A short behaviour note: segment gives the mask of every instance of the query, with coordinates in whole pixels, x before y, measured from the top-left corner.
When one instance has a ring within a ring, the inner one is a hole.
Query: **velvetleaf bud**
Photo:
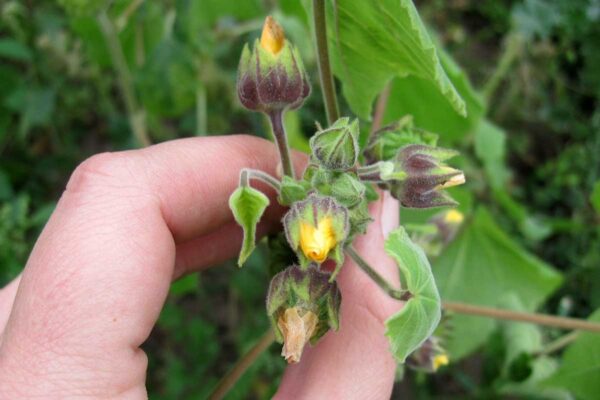
[[[338,266],[343,262],[343,244],[348,235],[349,227],[348,212],[346,208],[338,203],[333,197],[320,195],[312,192],[305,200],[293,203],[283,220],[286,237],[291,247],[298,255],[301,265],[305,266],[313,262],[320,264],[329,258],[335,260]]]
[[[438,135],[414,126],[412,115],[406,115],[400,119],[373,132],[363,153],[368,163],[374,163],[378,161],[386,161],[392,159],[400,148],[410,144],[421,144],[431,146],[437,146]]]
[[[359,151],[358,141],[359,131],[358,118],[351,122],[348,117],[342,117],[333,123],[329,128],[317,132],[310,138],[310,145],[312,152],[312,158],[326,169],[337,171],[344,171],[354,167],[358,159]]]
[[[286,109],[295,109],[301,106],[306,97],[310,94],[310,84],[297,48],[286,39],[282,28],[272,17],[268,16],[265,21],[260,41],[256,39],[252,51],[246,43],[243,50],[238,69],[237,88],[238,96],[242,104],[248,109],[267,113],[280,112]]]
[[[444,161],[459,154],[454,150],[422,145],[407,145],[399,150],[393,162],[393,171],[381,173],[380,179],[388,184],[392,196],[399,200],[404,207],[413,208],[428,208],[458,204],[450,196],[445,193],[444,189],[465,183],[465,177],[462,171],[447,166]],[[381,164],[387,166],[391,162],[385,162]]]
[[[267,311],[278,342],[283,342],[282,354],[288,363],[294,363],[299,362],[306,343],[314,344],[330,329],[337,331],[339,327],[339,312],[341,301],[341,294],[335,282],[329,283],[329,275],[318,270],[315,264],[311,264],[306,269],[294,265],[288,267],[273,277],[270,284],[267,299]]]

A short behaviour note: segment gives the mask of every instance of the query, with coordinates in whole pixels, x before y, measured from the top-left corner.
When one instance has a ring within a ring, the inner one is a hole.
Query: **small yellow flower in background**
[[[436,371],[442,366],[448,365],[449,363],[449,358],[446,354],[442,353],[437,355],[433,358],[433,370]]]
[[[266,50],[275,55],[279,53],[283,47],[285,43],[285,37],[284,32],[282,28],[271,16],[267,16],[263,28],[260,41],[261,46]]]
[[[444,222],[445,222],[449,224],[460,224],[462,223],[464,219],[464,215],[459,211],[455,210],[451,210],[447,211],[444,217]]]
[[[335,247],[337,243],[331,217],[326,217],[318,221],[318,226],[316,227],[305,221],[300,222],[300,246],[305,256],[311,260],[320,263],[324,262],[327,258],[329,251]]]

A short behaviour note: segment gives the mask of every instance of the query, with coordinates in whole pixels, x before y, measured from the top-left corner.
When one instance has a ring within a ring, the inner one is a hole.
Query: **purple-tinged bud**
[[[365,168],[366,172],[362,175],[363,179],[376,181],[388,188],[393,197],[399,200],[404,207],[413,208],[427,208],[457,204],[452,198],[445,193],[444,189],[464,183],[465,179],[463,172],[445,165],[444,161],[458,155],[456,151],[442,148],[423,145],[407,145],[400,149],[393,161],[381,162]]]
[[[349,233],[349,223],[348,210],[337,202],[333,197],[319,195],[314,193],[304,200],[293,203],[283,219],[285,233],[291,248],[296,252],[302,265],[305,266],[313,262],[320,264],[329,259],[334,259],[339,266],[343,261],[343,245]]]
[[[295,109],[301,106],[310,93],[310,84],[297,48],[290,43],[285,38],[283,30],[269,15],[265,21],[261,38],[255,42],[252,51],[247,44],[243,50],[238,69],[237,89],[239,98],[242,104],[250,110],[270,113],[287,109]]]

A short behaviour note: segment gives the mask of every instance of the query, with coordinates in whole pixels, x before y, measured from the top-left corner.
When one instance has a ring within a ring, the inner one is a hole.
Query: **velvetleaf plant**
[[[287,110],[300,108],[311,92],[309,80],[296,47],[286,39],[283,30],[271,17],[267,16],[260,39],[243,49],[238,71],[237,88],[239,99],[246,108],[264,113],[269,119],[283,168],[283,177],[279,179],[262,171],[247,169],[241,170],[239,186],[230,197],[229,204],[236,220],[243,229],[244,237],[238,263],[241,267],[255,248],[256,227],[269,202],[269,198],[249,185],[251,180],[263,181],[278,192],[278,202],[289,208],[283,219],[285,237],[290,248],[295,253],[297,263],[286,267],[272,277],[267,297],[266,306],[275,336],[283,345],[282,354],[289,363],[299,362],[306,343],[314,344],[330,329],[336,331],[340,326],[339,312],[342,298],[336,279],[347,255],[390,296],[405,302],[404,307],[386,321],[386,332],[392,353],[402,364],[412,352],[420,348],[413,356],[425,370],[433,370],[449,361],[432,335],[441,318],[441,301],[427,257],[421,248],[412,242],[405,230],[401,227],[391,233],[384,244],[385,251],[398,263],[404,288],[396,289],[379,275],[357,252],[351,244],[357,235],[364,234],[368,225],[372,220],[368,212],[368,203],[378,198],[376,186],[391,193],[404,207],[425,208],[456,205],[444,189],[463,183],[466,179],[461,171],[448,166],[446,162],[457,154],[454,150],[435,147],[435,135],[415,129],[409,117],[381,129],[373,134],[362,154],[358,144],[359,122],[343,116],[326,128],[319,127],[310,140],[310,163],[299,179],[294,172],[282,117]],[[322,266],[328,260],[335,265],[332,271]],[[360,165],[361,155],[367,165]]]

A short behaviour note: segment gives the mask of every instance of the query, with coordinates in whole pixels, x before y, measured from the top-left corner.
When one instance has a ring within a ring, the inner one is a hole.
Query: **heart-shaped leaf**
[[[399,362],[404,362],[407,356],[419,347],[433,332],[441,319],[441,301],[428,260],[422,249],[412,242],[403,228],[399,228],[391,233],[385,243],[385,251],[394,258],[400,268],[406,289],[410,291],[412,295],[401,310],[386,321],[386,335],[390,343],[392,352]]]

